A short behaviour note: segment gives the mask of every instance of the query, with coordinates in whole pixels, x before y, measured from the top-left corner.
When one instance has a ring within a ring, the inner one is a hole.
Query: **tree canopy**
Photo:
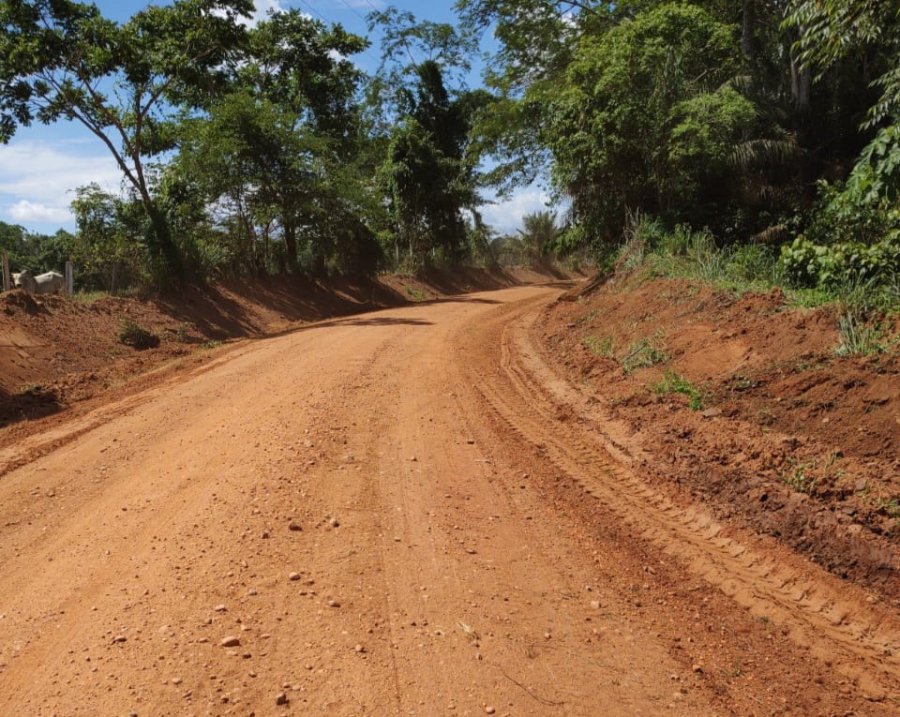
[[[458,23],[436,22],[391,6],[368,14],[368,29],[381,37],[381,64],[368,76],[353,59],[369,49],[369,39],[294,10],[277,11],[251,26],[251,0],[181,0],[147,7],[120,23],[104,17],[94,4],[69,0],[9,0],[0,5],[0,140],[8,141],[22,125],[70,120],[82,124],[108,150],[123,174],[122,193],[82,187],[73,205],[79,232],[67,249],[106,285],[136,280],[154,285],[232,274],[360,272],[466,261],[493,261],[492,245],[507,256],[586,253],[605,261],[623,243],[631,216],[653,216],[663,226],[704,230],[720,245],[784,245],[787,260],[857,247],[893,261],[900,232],[900,10],[896,3],[858,0],[457,0]],[[482,218],[487,195],[504,196],[538,181],[551,190],[558,212],[523,217],[524,238],[496,237]],[[487,35],[493,38],[478,88],[470,81]]]

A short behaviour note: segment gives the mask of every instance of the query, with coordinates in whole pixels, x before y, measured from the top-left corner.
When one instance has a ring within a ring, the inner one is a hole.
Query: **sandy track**
[[[853,590],[807,566],[782,563],[775,547],[747,542],[706,522],[699,509],[682,521],[662,496],[643,492],[632,459],[602,446],[615,432],[585,410],[576,388],[562,386],[527,343],[526,323],[557,290],[531,286],[331,321],[273,339],[243,343],[213,363],[13,446],[0,459],[0,715],[447,715],[544,715],[891,714],[898,676],[895,623]]]

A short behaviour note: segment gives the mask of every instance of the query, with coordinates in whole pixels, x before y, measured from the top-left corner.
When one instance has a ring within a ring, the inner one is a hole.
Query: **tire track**
[[[532,312],[506,321],[501,332],[499,365],[487,381],[484,376],[472,382],[492,411],[523,441],[536,445],[553,465],[665,553],[677,559],[757,617],[766,617],[789,632],[792,639],[828,661],[872,695],[897,694],[900,683],[900,666],[896,657],[900,644],[900,633],[896,618],[880,612],[826,574],[812,566],[807,570],[795,569],[734,538],[723,535],[723,527],[698,505],[683,509],[643,481],[628,464],[633,462],[627,448],[615,442],[585,407],[576,388],[563,386],[530,344],[527,330],[538,314]]]

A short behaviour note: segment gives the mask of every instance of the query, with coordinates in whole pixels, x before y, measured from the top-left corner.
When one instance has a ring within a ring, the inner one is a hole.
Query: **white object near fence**
[[[2,262],[2,291],[9,291],[13,288],[9,266],[9,258],[7,252],[2,252],[2,257],[0,257],[0,262]]]
[[[74,292],[74,273],[73,262],[70,260],[66,262],[65,269],[65,281],[66,291],[69,296],[72,296]]]

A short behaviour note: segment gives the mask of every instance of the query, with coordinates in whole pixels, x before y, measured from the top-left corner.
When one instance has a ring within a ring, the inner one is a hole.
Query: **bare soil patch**
[[[781,291],[735,296],[690,282],[669,280],[631,281],[610,284],[576,302],[553,304],[536,324],[535,337],[548,360],[571,381],[588,386],[612,418],[626,422],[634,439],[652,458],[643,467],[649,480],[677,488],[684,496],[709,504],[721,519],[734,518],[762,534],[773,536],[841,576],[858,582],[893,601],[900,599],[900,359],[895,348],[874,357],[840,358],[833,352],[839,341],[835,311],[828,307],[806,310],[789,307]]]

